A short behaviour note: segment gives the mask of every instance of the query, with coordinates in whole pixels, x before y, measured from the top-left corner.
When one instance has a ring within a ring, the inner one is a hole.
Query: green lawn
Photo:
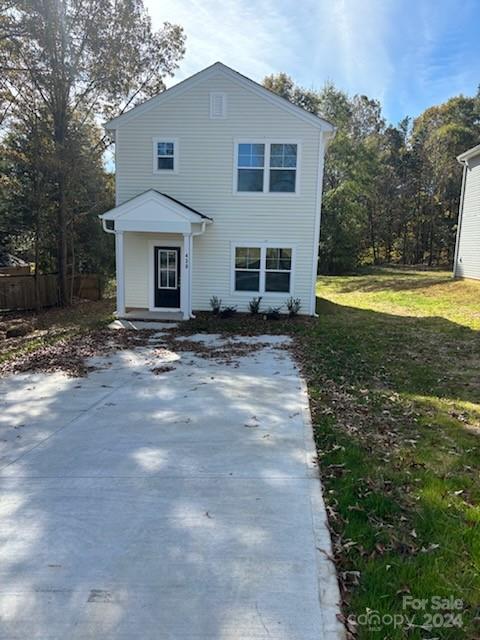
[[[319,278],[317,289],[319,320],[304,336],[305,369],[312,399],[316,438],[332,528],[335,534],[337,566],[345,582],[345,613],[359,615],[371,610],[384,614],[416,613],[410,609],[402,610],[403,595],[424,598],[453,596],[463,601],[463,628],[408,629],[384,625],[377,631],[362,624],[357,627],[359,638],[478,638],[480,617],[480,352],[480,282],[452,281],[447,273],[376,270],[361,276]],[[415,624],[428,620],[423,613],[435,613],[428,603],[426,609],[417,611]],[[437,617],[434,622],[441,625],[444,619]]]

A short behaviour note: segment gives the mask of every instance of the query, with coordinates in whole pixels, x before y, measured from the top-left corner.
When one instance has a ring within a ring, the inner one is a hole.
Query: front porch
[[[122,315],[116,314],[118,319],[130,321],[149,321],[176,322],[184,320],[184,315],[182,312],[166,311],[154,311],[138,308],[127,308]]]
[[[177,321],[192,318],[192,278],[194,237],[204,234],[207,224],[213,222],[210,218],[173,198],[154,190],[150,190],[116,207],[101,216],[104,230],[115,235],[116,272],[117,290],[117,318],[129,321]]]

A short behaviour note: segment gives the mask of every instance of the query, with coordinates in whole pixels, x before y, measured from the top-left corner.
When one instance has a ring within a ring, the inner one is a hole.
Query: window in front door
[[[155,307],[176,308],[180,308],[180,249],[177,247],[155,247]]]

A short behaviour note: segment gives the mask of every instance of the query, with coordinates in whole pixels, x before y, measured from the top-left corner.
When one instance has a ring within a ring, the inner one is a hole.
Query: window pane
[[[161,156],[168,155],[173,156],[174,154],[174,144],[170,142],[160,142],[158,143],[157,144],[157,155]]]
[[[163,270],[161,270],[160,273],[160,287],[166,287],[167,285],[167,271]]]
[[[290,270],[291,268],[291,249],[280,249],[279,251],[280,255],[279,264],[279,269],[286,270]]]
[[[241,167],[251,167],[252,165],[252,159],[250,155],[239,154],[238,162],[238,166]]]
[[[264,166],[264,156],[262,152],[262,154],[252,153],[252,159],[251,166],[254,167],[259,167],[263,168]]]
[[[169,270],[168,273],[168,286],[171,288],[175,288],[176,286],[176,272],[173,270]]]
[[[176,267],[176,252],[174,251],[169,251],[168,254],[168,261],[169,267],[175,269]]]
[[[238,144],[238,167],[264,167],[264,144]]]
[[[260,269],[260,248],[249,248],[248,250],[247,265],[246,265],[248,269]]]
[[[296,170],[289,170],[282,169],[278,170],[270,170],[270,192],[295,192],[295,182]]]
[[[297,144],[272,144],[271,147],[270,163],[272,167],[296,167],[297,148]]]
[[[290,273],[274,272],[266,272],[265,277],[265,290],[269,292],[288,292],[290,288]]]
[[[279,144],[272,144],[270,148],[271,151],[270,156],[270,163],[272,167],[283,167],[282,161],[283,157],[283,145]]]
[[[235,259],[235,263],[236,267],[241,267],[246,268],[247,264],[247,262],[248,248],[238,247],[236,249]]]
[[[279,249],[275,248],[267,248],[266,257],[266,269],[279,269]]]
[[[259,284],[260,276],[259,272],[251,271],[245,271],[237,270],[235,273],[235,289],[238,291],[252,291],[259,292]]]
[[[174,166],[174,161],[173,157],[159,157],[158,160],[158,165],[157,165],[159,170],[173,170]]]
[[[257,192],[263,192],[263,169],[238,169],[238,191]]]
[[[161,251],[159,252],[160,262],[160,267],[166,267],[167,265],[167,254],[165,251]]]
[[[265,145],[263,144],[251,144],[252,152],[255,155],[262,155],[263,157],[264,153]]]
[[[236,268],[247,269],[260,269],[260,257],[261,253],[260,248],[253,248],[237,247],[235,257],[235,264]]]

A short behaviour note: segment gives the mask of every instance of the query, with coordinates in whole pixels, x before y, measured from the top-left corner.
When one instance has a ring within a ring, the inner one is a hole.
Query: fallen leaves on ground
[[[94,356],[105,355],[114,351],[133,348],[148,344],[152,331],[123,331],[103,329],[89,331],[78,335],[61,338],[50,344],[46,343],[30,351],[18,355],[0,364],[0,375],[27,372],[45,372],[62,371],[72,376],[86,376],[89,370],[85,360]]]

